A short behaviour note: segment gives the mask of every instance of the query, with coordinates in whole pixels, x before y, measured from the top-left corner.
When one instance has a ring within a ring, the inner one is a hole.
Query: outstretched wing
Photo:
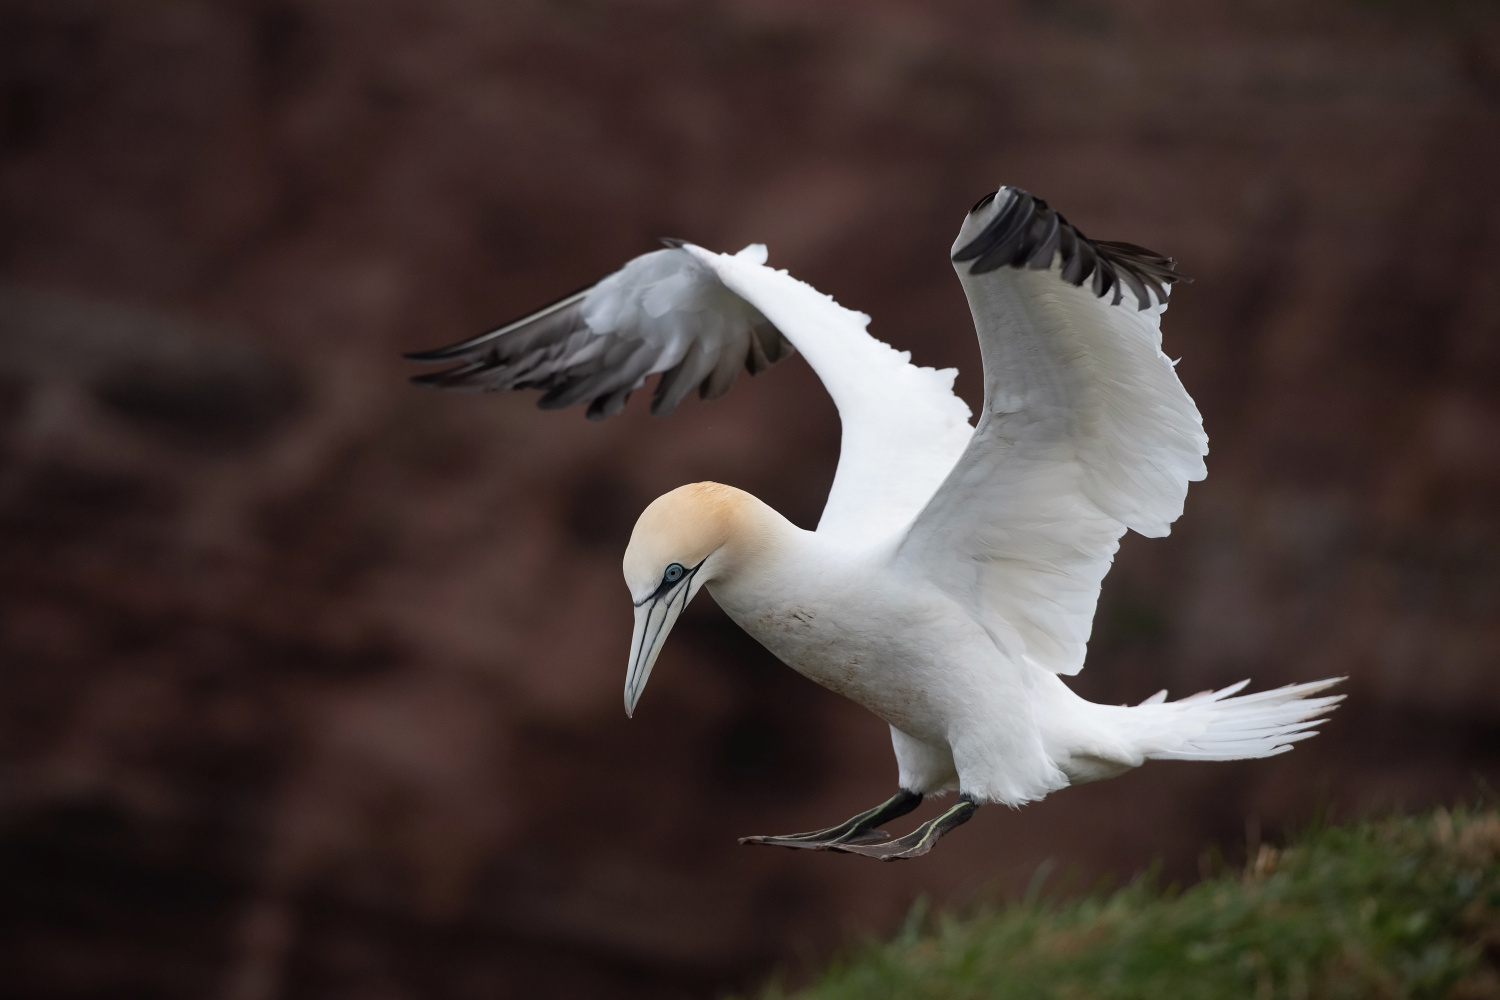
[[[639,256],[596,284],[489,333],[449,347],[406,355],[413,360],[431,363],[462,362],[455,367],[414,378],[416,383],[469,391],[542,389],[541,407],[550,410],[588,401],[587,417],[601,419],[621,411],[627,399],[649,376],[660,373],[651,412],[665,416],[696,388],[704,399],[725,394],[742,367],[756,374],[794,351],[790,343],[759,311],[730,291],[678,241],[668,241],[668,248]]]
[[[908,357],[867,334],[868,316],[844,308],[806,284],[765,265],[766,248],[755,244],[734,255],[717,254],[689,244],[677,244],[639,257],[595,285],[491,333],[454,346],[407,356],[425,362],[462,362],[455,367],[415,379],[424,384],[479,391],[532,388],[545,390],[539,405],[552,408],[590,400],[588,416],[599,419],[621,410],[629,393],[660,371],[652,413],[668,414],[695,386],[706,399],[726,392],[742,365],[755,373],[796,349],[807,359],[834,399],[843,424],[840,462],[818,531],[866,543],[895,534],[910,523],[957,460],[972,433],[967,406],[951,392],[955,371],[914,367]]]
[[[1177,279],[1171,261],[1135,245],[1089,241],[1046,203],[1019,189],[1005,188],[976,205],[961,230],[952,255],[978,329],[985,371],[985,409],[966,451],[911,527],[895,558],[950,592],[994,634],[1020,640],[1029,659],[1060,674],[1081,670],[1101,583],[1126,528],[1161,537],[1181,513],[1188,483],[1204,478],[1207,441],[1199,413],[1160,347],[1160,325],[1169,283]]]

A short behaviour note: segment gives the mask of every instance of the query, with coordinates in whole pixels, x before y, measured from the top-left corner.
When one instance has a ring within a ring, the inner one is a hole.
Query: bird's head
[[[654,500],[638,518],[624,557],[623,571],[636,611],[624,697],[627,714],[632,714],[658,655],[675,621],[703,584],[729,570],[735,559],[737,546],[730,543],[743,536],[746,508],[759,503],[742,491],[716,483],[707,482],[685,485]]]

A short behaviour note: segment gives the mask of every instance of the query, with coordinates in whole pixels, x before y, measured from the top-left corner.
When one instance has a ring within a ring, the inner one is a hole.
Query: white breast
[[[819,552],[799,551],[726,584],[709,583],[710,593],[732,619],[786,664],[817,683],[860,704],[894,726],[916,737],[942,741],[968,687],[978,659],[995,658],[996,648],[967,614],[941,591],[922,580],[905,578],[878,560],[829,548]]]

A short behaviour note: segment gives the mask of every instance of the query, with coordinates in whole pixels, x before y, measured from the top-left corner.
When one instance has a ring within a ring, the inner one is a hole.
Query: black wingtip
[[[1004,206],[973,239],[951,255],[955,264],[972,261],[967,271],[975,276],[1005,267],[1047,270],[1060,255],[1062,263],[1061,280],[1078,287],[1088,283],[1093,294],[1116,306],[1122,303],[1122,290],[1128,287],[1141,310],[1166,301],[1166,288],[1175,282],[1191,283],[1191,278],[1176,272],[1174,260],[1132,243],[1088,239],[1045,202],[1021,188],[1000,188],[1012,194]],[[971,215],[993,201],[998,192],[984,197],[971,211]]]
[[[446,371],[426,373],[409,377],[409,383],[425,388],[442,388],[445,382],[445,378],[451,370]]]
[[[581,301],[594,286],[590,285],[563,296],[527,315],[480,335],[461,342],[423,351],[406,352],[402,356],[407,360],[429,364],[473,360],[479,351],[489,351],[492,345],[512,332],[532,324],[561,315]]]
[[[436,363],[446,361],[458,356],[454,347],[448,347],[403,353],[402,357],[407,360],[423,363]]]

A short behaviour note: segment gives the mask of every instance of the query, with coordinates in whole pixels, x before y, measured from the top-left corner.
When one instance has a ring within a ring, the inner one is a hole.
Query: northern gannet
[[[801,530],[750,493],[711,481],[682,486],[651,502],[636,523],[622,566],[636,612],[623,701],[632,715],[673,622],[705,585],[729,616],[794,670],[868,708],[888,723],[900,773],[893,798],[834,827],[809,833],[741,838],[744,843],[847,852],[889,861],[920,856],[985,802],[1019,806],[1069,785],[1111,777],[1151,760],[1224,760],[1271,756],[1306,738],[1342,696],[1312,696],[1339,682],[1329,679],[1240,696],[1248,681],[1169,703],[1163,690],[1135,706],[1099,705],[1080,698],[1060,679],[1081,670],[1100,587],[1125,529],[1162,537],[1182,512],[1188,482],[1204,479],[1207,441],[1198,411],[1161,347],[1160,321],[1175,273],[1173,260],[1131,244],[1089,240],[1045,202],[1018,188],[1004,187],[980,200],[964,220],[951,255],[978,329],[986,397],[977,426],[952,388],[956,371],[922,368],[866,331],[870,319],[767,264],[762,244],[726,256],[677,240],[523,319],[454,346],[408,356],[419,361],[461,363],[414,381],[462,390],[541,389],[543,409],[587,402],[589,418],[608,417],[657,372],[652,413],[668,414],[692,389],[711,399],[727,391],[741,366],[756,374],[796,350],[810,363],[837,405],[842,425],[840,462],[816,531]],[[958,790],[956,803],[908,835],[890,840],[878,825],[913,810],[924,797]]]

